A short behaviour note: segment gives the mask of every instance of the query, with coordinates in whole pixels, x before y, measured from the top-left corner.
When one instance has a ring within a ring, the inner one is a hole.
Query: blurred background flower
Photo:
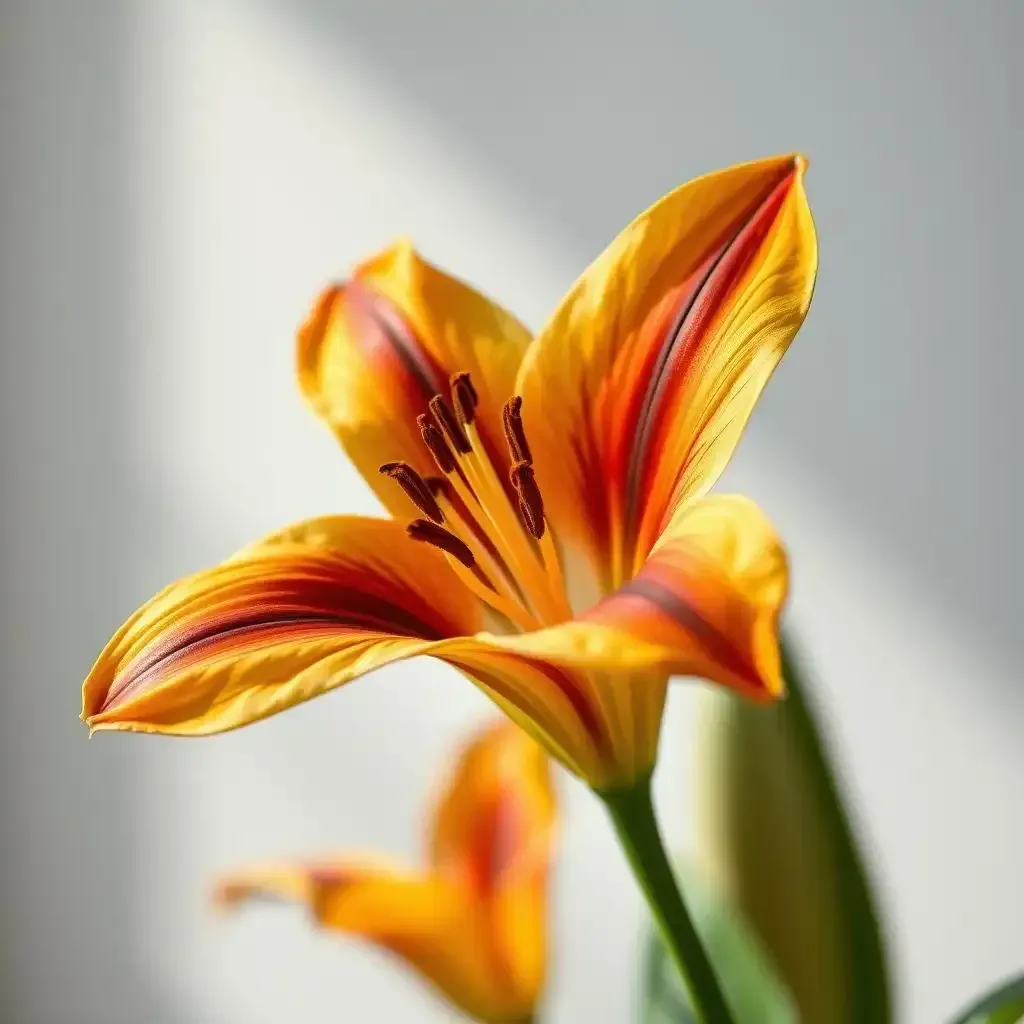
[[[645,204],[701,171],[792,148],[806,152],[822,260],[813,309],[721,486],[756,498],[788,542],[794,578],[790,617],[812,652],[819,702],[889,925],[900,1021],[934,1024],[1020,965],[1024,918],[1015,899],[1024,839],[1016,798],[1022,773],[1019,602],[1016,292],[1021,140],[1012,99],[1022,92],[1020,4],[920,0],[823,6],[806,0],[689,5],[412,3],[347,0],[3,0],[0,4],[0,434],[2,642],[0,646],[0,879],[6,903],[0,958],[0,1017],[30,1024],[264,1024],[375,1020],[435,1024],[449,1016],[414,981],[357,943],[328,943],[291,915],[249,914],[244,927],[211,928],[200,893],[215,870],[265,851],[363,845],[414,858],[423,781],[488,703],[444,668],[420,661],[251,729],[205,743],[88,740],[67,710],[85,665],[118,622],[167,580],[196,569],[284,522],[345,509],[375,515],[380,508],[294,394],[292,337],[312,290],[397,235],[408,235],[537,328],[585,264]],[[563,865],[554,895],[556,951],[548,1021],[629,1020],[643,910],[598,805],[566,780]],[[694,686],[671,690],[656,797],[685,840],[684,764]]]
[[[429,822],[428,865],[419,871],[393,867],[387,859],[337,855],[318,859],[243,868],[225,876],[217,887],[216,902],[224,907],[259,898],[290,900],[307,906],[315,923],[325,929],[367,940],[406,961],[467,1015],[486,1024],[529,1024],[539,1003],[547,973],[548,891],[556,813],[547,754],[517,727],[505,721],[485,727],[463,748]]]

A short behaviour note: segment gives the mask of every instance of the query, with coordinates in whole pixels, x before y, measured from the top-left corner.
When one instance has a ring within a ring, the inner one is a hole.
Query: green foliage
[[[1017,1024],[1024,1019],[1024,974],[1003,984],[956,1018],[955,1024]]]

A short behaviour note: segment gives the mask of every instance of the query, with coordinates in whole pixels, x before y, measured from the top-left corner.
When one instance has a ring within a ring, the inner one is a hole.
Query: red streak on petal
[[[577,719],[594,744],[595,749],[599,756],[607,755],[611,749],[610,741],[604,731],[598,714],[585,690],[573,676],[554,665],[539,661],[530,660],[528,665],[547,679],[568,701]],[[487,672],[474,665],[469,669],[472,675],[498,694],[518,706],[515,690],[507,686],[501,676]],[[543,727],[545,722],[537,722]],[[529,713],[528,708],[523,711]]]
[[[477,810],[465,862],[468,884],[483,899],[489,899],[504,874],[514,862],[523,844],[523,818],[522,809],[514,793],[506,786],[500,786],[485,805]]]
[[[169,650],[158,660],[142,671],[128,671],[116,677],[100,709],[106,711],[125,703],[131,698],[155,686],[172,671],[183,671],[202,662],[208,662],[225,655],[240,656],[250,650],[269,649],[278,644],[291,643],[357,631],[338,626],[335,622],[305,619],[290,621],[270,622],[236,627]]]
[[[448,375],[425,347],[413,329],[390,301],[362,282],[354,279],[345,285],[346,310],[351,330],[373,364],[375,357],[396,357],[402,373],[407,379],[409,393],[416,394],[417,404],[424,407],[432,396],[446,389]]]
[[[709,328],[727,304],[734,290],[765,240],[795,180],[796,167],[789,167],[784,175],[746,216],[738,230],[703,262],[699,269],[679,286],[677,313],[666,333],[656,360],[649,373],[649,382],[636,413],[638,429],[630,456],[626,487],[628,529],[635,525],[640,496],[649,493],[648,479],[654,467],[653,441],[660,426],[671,412],[670,393],[678,390],[684,378],[697,361]]]
[[[379,378],[386,397],[394,401],[397,409],[404,402],[407,406],[403,413],[413,419],[426,412],[431,398],[448,393],[451,377],[465,374],[466,366],[444,367],[391,300],[377,292],[368,284],[353,278],[344,286],[345,308],[349,328],[361,347],[374,374]],[[476,409],[479,396],[471,382],[474,411],[473,417],[486,453],[496,467],[507,467],[509,463],[503,444],[498,443],[497,423],[493,419],[494,409]],[[500,475],[505,492],[514,503],[518,499],[504,472]]]
[[[696,641],[708,656],[724,669],[740,678],[757,682],[759,677],[746,646],[740,646],[702,614],[701,603],[690,599],[677,578],[670,585],[657,580],[649,565],[639,576],[627,582],[588,613],[587,618],[619,627],[625,627],[640,636],[645,634],[644,621],[650,622],[651,616],[663,617]]]
[[[323,636],[356,633],[396,635],[436,640],[459,632],[444,621],[417,595],[405,591],[400,595],[403,603],[348,585],[294,580],[270,580],[263,587],[254,587],[252,595],[231,608],[171,626],[157,640],[116,674],[100,710],[108,710],[158,683],[169,671],[182,669],[212,657]]]

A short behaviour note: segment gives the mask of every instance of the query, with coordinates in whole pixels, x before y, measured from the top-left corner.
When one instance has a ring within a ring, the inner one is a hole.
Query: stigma
[[[407,526],[408,536],[442,551],[456,574],[497,615],[508,630],[530,630],[564,621],[571,616],[557,549],[545,516],[544,504],[522,418],[522,397],[514,396],[505,404],[502,417],[508,461],[497,465],[481,439],[477,417],[479,397],[468,372],[451,376],[449,396],[435,395],[417,421],[422,441],[440,475],[425,478],[405,462],[385,463],[379,471],[395,481],[421,515]]]

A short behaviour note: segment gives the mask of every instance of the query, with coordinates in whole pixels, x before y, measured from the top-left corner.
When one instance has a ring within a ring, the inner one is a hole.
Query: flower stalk
[[[686,987],[695,1011],[703,1024],[735,1024],[717,977],[688,911],[663,845],[652,802],[651,777],[648,773],[628,788],[597,792],[609,813],[619,840],[663,939]]]

